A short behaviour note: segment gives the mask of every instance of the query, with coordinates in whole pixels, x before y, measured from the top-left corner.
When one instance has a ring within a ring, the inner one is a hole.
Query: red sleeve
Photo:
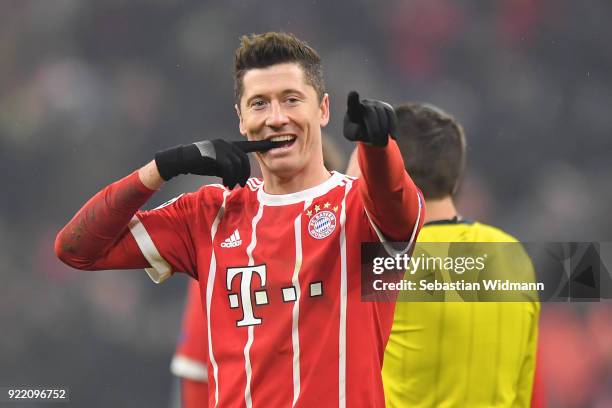
[[[206,319],[203,309],[199,284],[196,280],[191,280],[189,284],[187,300],[185,307],[180,335],[176,350],[171,365],[171,371],[177,376],[197,381],[207,381],[208,347],[208,341],[206,327]]]
[[[128,229],[128,224],[136,212],[151,196],[154,192],[143,185],[139,178],[138,173],[134,173],[106,187],[89,200],[57,235],[55,243],[55,251],[58,257],[65,263],[75,268],[85,270],[120,269],[130,269],[141,268],[149,266]]]
[[[402,157],[396,142],[390,138],[388,144],[385,148],[369,146],[358,142],[358,159],[362,174],[362,181],[360,185],[360,192],[368,215],[374,224],[388,240],[393,241],[411,242],[415,240],[424,220],[425,208],[421,193],[408,174],[405,169]]]
[[[181,378],[181,396],[182,408],[204,408],[209,406],[208,401],[208,383],[186,379],[187,378]]]
[[[195,246],[194,240],[188,220],[192,222],[197,222],[197,193],[190,193],[181,195],[157,208],[149,211],[141,211],[137,213],[130,225],[131,232],[143,254],[151,266],[147,271],[152,280],[158,283],[166,279],[174,272],[186,272],[197,279]]]
[[[536,360],[534,376],[532,392],[531,407],[534,408],[546,408],[546,398],[544,385],[543,372],[541,353],[539,349],[539,341],[538,343],[538,349],[536,352]]]
[[[138,212],[130,225],[131,232],[142,252],[152,267],[146,270],[154,282],[161,282],[175,272],[185,272],[197,279],[198,275],[196,247],[203,259],[210,259],[212,247],[211,236],[211,227],[221,208],[225,195],[229,194],[224,187],[216,185],[202,187],[198,192],[184,194],[151,211]]]
[[[211,230],[205,225],[207,215],[212,211],[218,211],[218,201],[214,199],[223,196],[223,189],[218,188],[202,189],[196,193],[185,194],[151,211],[137,211],[150,197],[154,192],[143,185],[135,171],[129,176],[108,186],[88,201],[68,224],[61,230],[56,239],[55,248],[58,257],[67,264],[78,269],[91,270],[145,268],[154,282],[161,282],[175,271],[186,272],[197,278],[194,235],[199,236],[201,245],[206,245],[206,232]],[[205,190],[214,190],[219,191],[214,194]]]
[[[188,294],[183,317],[180,339],[177,345],[176,353],[183,355],[198,361],[205,365],[207,364],[208,354],[207,348],[208,344],[206,332],[206,322],[202,304],[199,283],[195,280],[190,280],[188,288]]]

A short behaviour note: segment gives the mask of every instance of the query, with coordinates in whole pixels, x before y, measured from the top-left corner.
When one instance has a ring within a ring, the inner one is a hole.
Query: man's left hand
[[[353,91],[348,94],[347,111],[344,118],[343,133],[348,140],[355,141],[360,141],[373,146],[383,147],[387,145],[389,136],[395,135],[397,119],[393,107],[387,103],[382,101],[365,99],[360,100],[358,92]]]

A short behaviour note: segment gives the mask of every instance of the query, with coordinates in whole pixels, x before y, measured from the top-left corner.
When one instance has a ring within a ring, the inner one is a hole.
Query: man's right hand
[[[207,176],[216,176],[222,178],[224,185],[232,189],[237,183],[244,187],[250,175],[250,166],[247,154],[241,149],[232,143],[222,139],[200,141],[187,145],[180,145],[156,153],[155,162],[160,175],[166,181],[180,174],[191,174]]]

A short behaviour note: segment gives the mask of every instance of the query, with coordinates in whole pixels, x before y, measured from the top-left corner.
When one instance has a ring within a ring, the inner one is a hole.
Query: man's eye
[[[285,100],[289,103],[292,104],[298,103],[300,101],[299,98],[295,97],[289,97]]]
[[[257,108],[261,108],[265,106],[265,101],[261,100],[255,100],[251,102],[250,106],[257,109]]]

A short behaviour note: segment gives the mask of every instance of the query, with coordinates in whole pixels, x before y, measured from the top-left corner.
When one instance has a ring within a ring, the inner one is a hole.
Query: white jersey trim
[[[332,172],[332,176],[322,183],[312,188],[289,194],[278,194],[280,195],[269,194],[264,191],[265,187],[265,182],[260,184],[257,194],[259,202],[268,206],[279,206],[295,204],[314,199],[325,194],[335,187],[341,184],[342,181],[345,176],[342,173]]]
[[[302,232],[301,228],[303,211],[295,219],[294,223],[295,245],[295,259],[294,270],[292,278],[292,284],[295,289],[296,297],[293,307],[292,314],[292,327],[293,363],[293,395],[292,408],[296,405],[298,399],[301,391],[300,356],[299,327],[299,319],[301,292],[301,288],[299,280],[299,273],[301,269],[303,259],[302,250]],[[311,205],[312,201],[309,200],[304,202],[304,211]]]
[[[423,208],[422,198],[419,192],[417,190],[418,211],[415,223],[410,237],[407,245],[400,248],[396,248],[392,245],[392,241],[388,240],[380,230],[377,225],[373,222],[369,214],[365,208],[364,209],[366,213],[368,219],[377,236],[388,254],[393,257],[405,254],[413,245],[415,241],[416,235],[420,221]]]
[[[170,369],[172,373],[176,376],[195,381],[206,382],[208,381],[208,371],[206,366],[199,361],[180,354],[175,354],[171,362]]]
[[[243,351],[245,359],[245,365],[246,383],[244,392],[246,408],[252,408],[251,387],[252,369],[250,359],[250,349],[254,340],[254,326],[248,326],[248,339]],[[262,218],[264,205],[260,202],[257,214],[255,216],[252,220],[252,228],[251,241],[246,250],[248,257],[248,265],[253,267],[254,263],[253,252],[257,244],[256,228],[259,221]],[[261,283],[265,285],[265,282]]]
[[[346,185],[342,205],[340,217],[340,266],[341,270],[340,279],[340,304],[339,327],[339,408],[346,408],[346,337],[347,325],[346,321],[347,315],[347,305],[348,295],[346,241],[346,232],[345,228],[346,220],[346,199],[354,181],[350,179],[345,179]]]
[[[172,269],[169,263],[162,257],[142,223],[138,217],[135,214],[128,225],[131,233],[146,260],[148,261],[151,267],[145,269],[152,281],[158,284],[170,277],[172,273]]]
[[[209,268],[206,291],[206,301],[207,327],[209,360],[213,369],[213,376],[215,383],[215,402],[214,406],[217,406],[219,398],[218,371],[218,366],[214,357],[211,331],[210,316],[212,295],[216,272],[216,260],[214,246],[213,244]],[[214,243],[214,239],[221,219],[224,214],[227,196],[231,193],[224,189],[222,206],[219,209],[211,228],[211,243]]]

